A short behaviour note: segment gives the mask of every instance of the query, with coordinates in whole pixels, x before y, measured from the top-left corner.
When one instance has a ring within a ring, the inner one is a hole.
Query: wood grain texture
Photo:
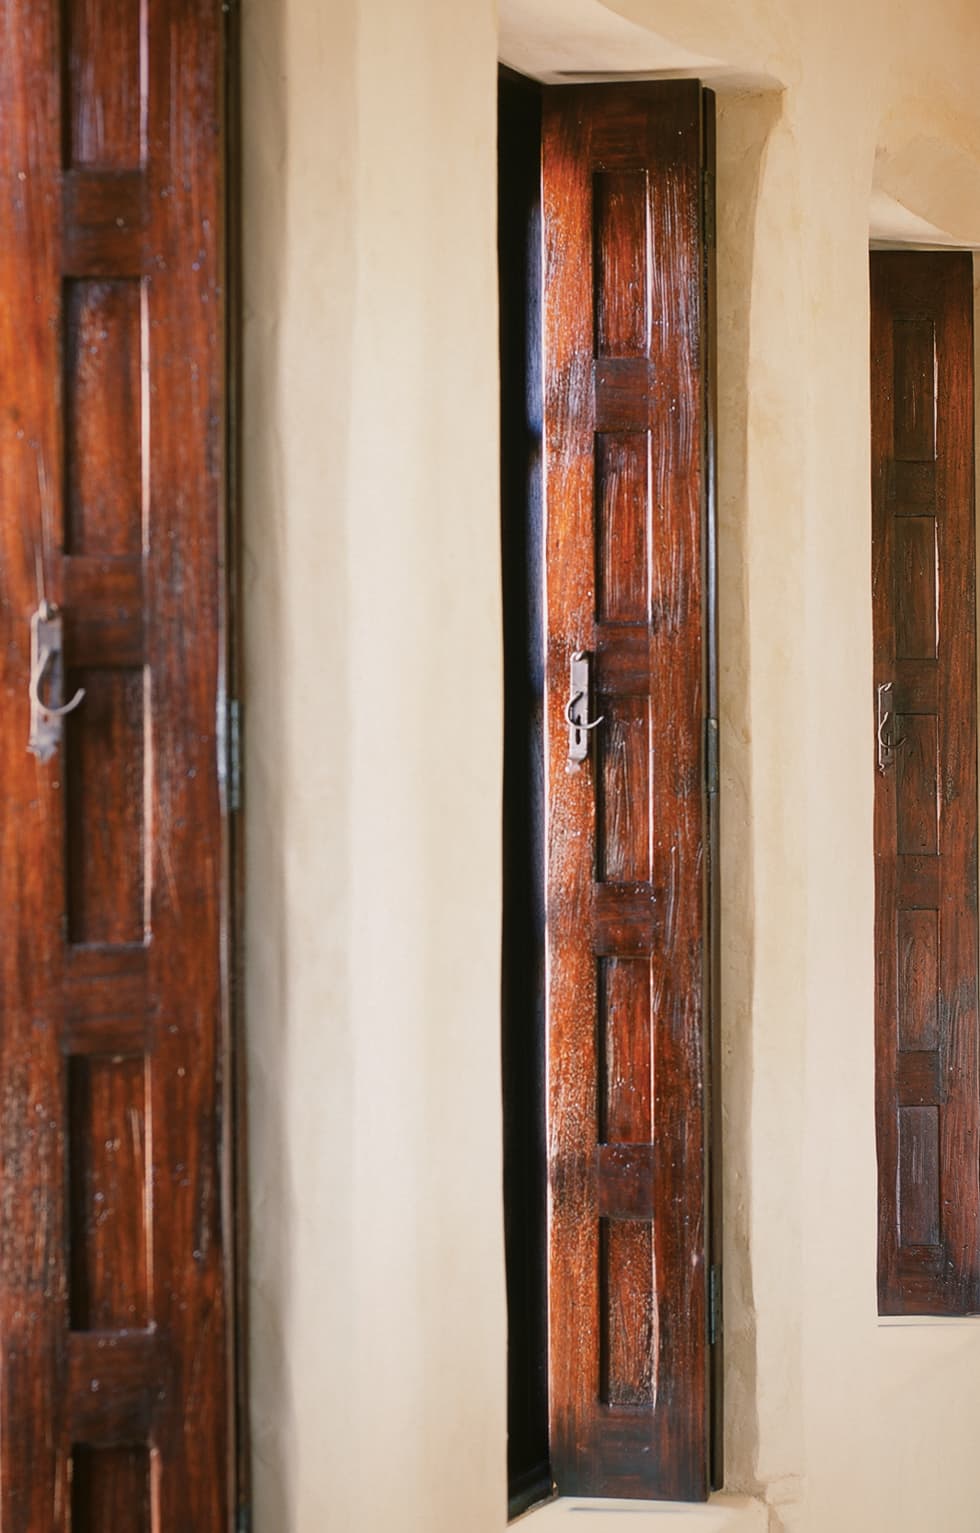
[[[597,605],[599,620],[646,624],[649,607],[650,553],[649,461],[650,433],[625,434],[605,432],[597,437],[595,474],[597,534]]]
[[[906,516],[896,519],[893,531],[894,548],[896,659],[934,659],[937,654],[937,615],[938,611],[936,518],[932,516]]]
[[[966,1314],[980,1310],[980,1185],[976,1149],[980,1125],[978,1065],[977,792],[973,327],[972,261],[968,255],[888,252],[871,256],[872,454],[874,681],[895,683],[897,748],[894,768],[875,773],[876,1121],[878,1153],[878,1299],[882,1314]]]
[[[902,1051],[937,1050],[939,1036],[939,985],[938,981],[939,937],[938,913],[934,910],[900,909],[897,914],[898,984],[897,1002],[898,1046]]]
[[[942,1071],[938,1049],[934,1045],[920,1050],[902,1050],[897,1057],[895,1078],[896,1100],[899,1106],[926,1106],[940,1100]]]
[[[894,397],[893,450],[895,461],[927,462],[936,456],[936,424],[937,402],[936,371],[936,324],[930,316],[906,312],[896,316],[893,331],[894,360],[893,379]]]
[[[895,719],[895,727],[902,744],[898,749],[895,770],[896,846],[898,854],[938,854],[940,833],[938,794],[939,742],[936,715],[905,716],[898,714]]]
[[[65,277],[137,279],[141,271],[144,227],[145,179],[140,171],[69,170],[62,176],[64,236],[62,266]]]
[[[69,1298],[72,1330],[144,1329],[150,1322],[147,1280],[146,1170],[147,1128],[143,1058],[69,1057],[68,1106],[70,1291]]]
[[[233,1453],[227,1141],[227,823],[220,810],[216,729],[225,657],[224,25],[221,9],[172,0],[105,6],[93,0],[1,0],[5,45],[0,58],[0,766],[5,801],[0,819],[0,1334],[0,1525],[6,1533],[153,1528],[154,1533],[229,1533]],[[41,589],[65,614],[67,668],[88,690],[57,755],[43,767],[26,751],[29,621]]]
[[[548,750],[547,830],[551,1440],[553,1473],[561,1493],[697,1499],[707,1492],[706,1127],[704,1087],[705,843],[707,821],[702,757],[706,639],[705,260],[701,226],[702,92],[686,83],[546,90],[543,138]],[[567,774],[564,720],[570,653],[581,647],[596,655],[594,715],[604,714],[589,761]]]
[[[647,358],[649,349],[648,316],[650,262],[648,248],[648,173],[641,169],[596,174],[593,182],[596,352],[597,357],[625,358],[632,356]]]
[[[600,1399],[608,1406],[652,1408],[655,1399],[657,1358],[656,1335],[656,1291],[654,1281],[654,1227],[649,1216],[641,1220],[603,1220],[600,1229],[600,1311],[602,1318],[602,1335],[600,1341]]]
[[[650,1139],[652,1117],[651,1035],[648,1024],[650,1000],[650,966],[648,960],[616,958],[599,959],[598,999],[602,1048],[600,1101],[602,1105],[600,1128],[604,1145],[639,1142]]]
[[[156,1328],[143,1330],[116,1329],[108,1332],[90,1331],[70,1333],[67,1346],[68,1426],[71,1441],[102,1448],[123,1444],[156,1443],[158,1422],[174,1407],[175,1359],[165,1337]]]
[[[85,715],[69,719],[64,765],[67,801],[67,930],[70,943],[112,945],[142,942],[151,935],[145,861],[147,831],[144,781],[148,766],[144,727],[146,678],[141,670],[72,670],[69,685],[85,688]]]
[[[653,1220],[656,1214],[655,1201],[656,1186],[655,1177],[656,1155],[654,1145],[647,1140],[639,1143],[602,1143],[598,1146],[596,1162],[599,1212],[602,1218],[617,1220]]]
[[[903,1106],[898,1107],[899,1172],[898,1179],[898,1236],[901,1246],[938,1245],[940,1241],[939,1115],[937,1107],[929,1105]]]
[[[934,461],[901,461],[896,458],[889,462],[886,477],[886,502],[896,515],[935,515],[936,489],[936,469]]]
[[[66,540],[69,553],[87,555],[138,555],[142,544],[141,404],[141,290],[137,281],[75,281],[67,284],[65,297],[66,359]]]
[[[145,1533],[152,1533],[150,1487],[150,1460],[147,1448],[127,1446],[97,1450],[79,1446],[74,1449],[72,1461],[72,1533]]]
[[[595,741],[598,784],[598,862],[604,884],[637,881],[649,883],[652,877],[652,852],[653,812],[650,701],[644,697],[613,698],[607,695],[603,701],[604,719],[601,736]]]
[[[64,0],[63,42],[67,58],[66,164],[74,166],[127,169],[137,166],[141,159],[141,121],[144,105],[141,76],[141,8],[139,0],[118,0],[109,8],[99,0]]]

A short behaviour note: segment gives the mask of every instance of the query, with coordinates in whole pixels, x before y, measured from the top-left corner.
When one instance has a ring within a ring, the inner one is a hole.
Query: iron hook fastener
[[[604,714],[593,720],[588,720],[588,703],[590,687],[590,668],[588,652],[577,650],[572,653],[570,663],[570,697],[564,708],[564,717],[569,730],[568,749],[568,769],[573,772],[588,755],[588,734],[605,720]]]
[[[904,738],[886,738],[886,730],[895,717],[892,706],[893,698],[893,682],[880,683],[876,690],[877,706],[877,760],[878,770],[884,774],[894,763],[896,750],[904,743]]]
[[[29,683],[30,723],[28,750],[42,762],[48,761],[56,751],[61,739],[63,718],[79,707],[85,696],[85,688],[79,688],[69,702],[59,706],[56,700],[60,693],[63,671],[62,661],[63,627],[60,613],[43,599],[31,619],[31,654]],[[49,678],[51,702],[45,703],[40,694],[41,684],[47,674]]]

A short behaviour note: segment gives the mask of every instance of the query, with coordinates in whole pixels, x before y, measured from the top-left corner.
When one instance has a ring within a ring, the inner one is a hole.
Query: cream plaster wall
[[[494,233],[495,15],[490,0],[244,0],[245,186],[245,565],[253,1434],[256,1533],[502,1533],[504,1525],[504,1346],[498,1059],[500,690]],[[554,1506],[531,1514],[527,1525],[693,1533],[975,1533],[980,1527],[980,1322],[881,1324],[875,1315],[873,1083],[867,238],[872,233],[980,245],[980,14],[971,0],[936,0],[928,9],[868,0],[618,0],[501,0],[502,56],[537,72],[697,69],[719,89],[719,308],[728,1492],[703,1509]]]

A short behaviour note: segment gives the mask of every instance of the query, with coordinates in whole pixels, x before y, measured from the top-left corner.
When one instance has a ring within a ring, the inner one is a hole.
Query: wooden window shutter
[[[880,1312],[888,1314],[962,1314],[980,1309],[980,1105],[978,1067],[977,785],[973,333],[973,259],[968,255],[889,252],[871,258],[875,800],[877,1132],[879,1175],[878,1286]]]
[[[552,1470],[560,1493],[695,1499],[707,1494],[709,1361],[706,1077],[707,899],[711,811],[706,753],[712,697],[706,312],[707,266],[702,215],[708,108],[701,86],[686,82],[546,89],[543,107],[545,546],[546,551],[548,1095],[550,1417]],[[570,761],[570,720],[578,720],[587,743]]]
[[[92,0],[4,0],[0,80],[0,694],[0,1194],[3,1210],[0,1238],[0,1526],[15,1533],[229,1533],[236,1494],[230,1094],[230,840],[222,738],[228,660],[225,100],[230,19],[220,5],[161,0],[119,5]],[[47,715],[47,747],[28,754],[31,688],[50,710],[76,695],[80,705],[60,722]],[[32,620],[43,617],[52,636],[42,664],[32,658]]]

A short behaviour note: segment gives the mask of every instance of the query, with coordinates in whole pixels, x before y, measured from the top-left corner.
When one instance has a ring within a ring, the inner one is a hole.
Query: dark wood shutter
[[[967,254],[874,253],[871,258],[875,800],[877,1131],[879,1174],[878,1288],[882,1314],[962,1314],[980,1309],[980,1077],[978,1071],[977,789],[973,327],[973,261]]]
[[[225,451],[223,7],[191,0],[3,0],[0,100],[0,1161],[0,1525],[8,1533],[226,1533],[232,1517],[228,1118],[226,825],[220,805],[218,719],[223,707]],[[49,704],[85,688],[54,755],[43,763],[28,753],[30,621],[43,598],[64,619],[64,677],[51,662],[40,681]]]
[[[702,219],[706,100],[696,81],[671,84],[556,88],[544,93],[543,152],[547,702],[547,867],[550,1420],[553,1474],[560,1492],[695,1499],[708,1489],[708,1328],[706,1058],[706,877],[709,843],[706,676],[710,622],[706,416],[706,254]],[[568,703],[573,718],[600,717],[585,761],[569,762]],[[577,651],[592,665],[591,696],[575,698],[569,666]]]

